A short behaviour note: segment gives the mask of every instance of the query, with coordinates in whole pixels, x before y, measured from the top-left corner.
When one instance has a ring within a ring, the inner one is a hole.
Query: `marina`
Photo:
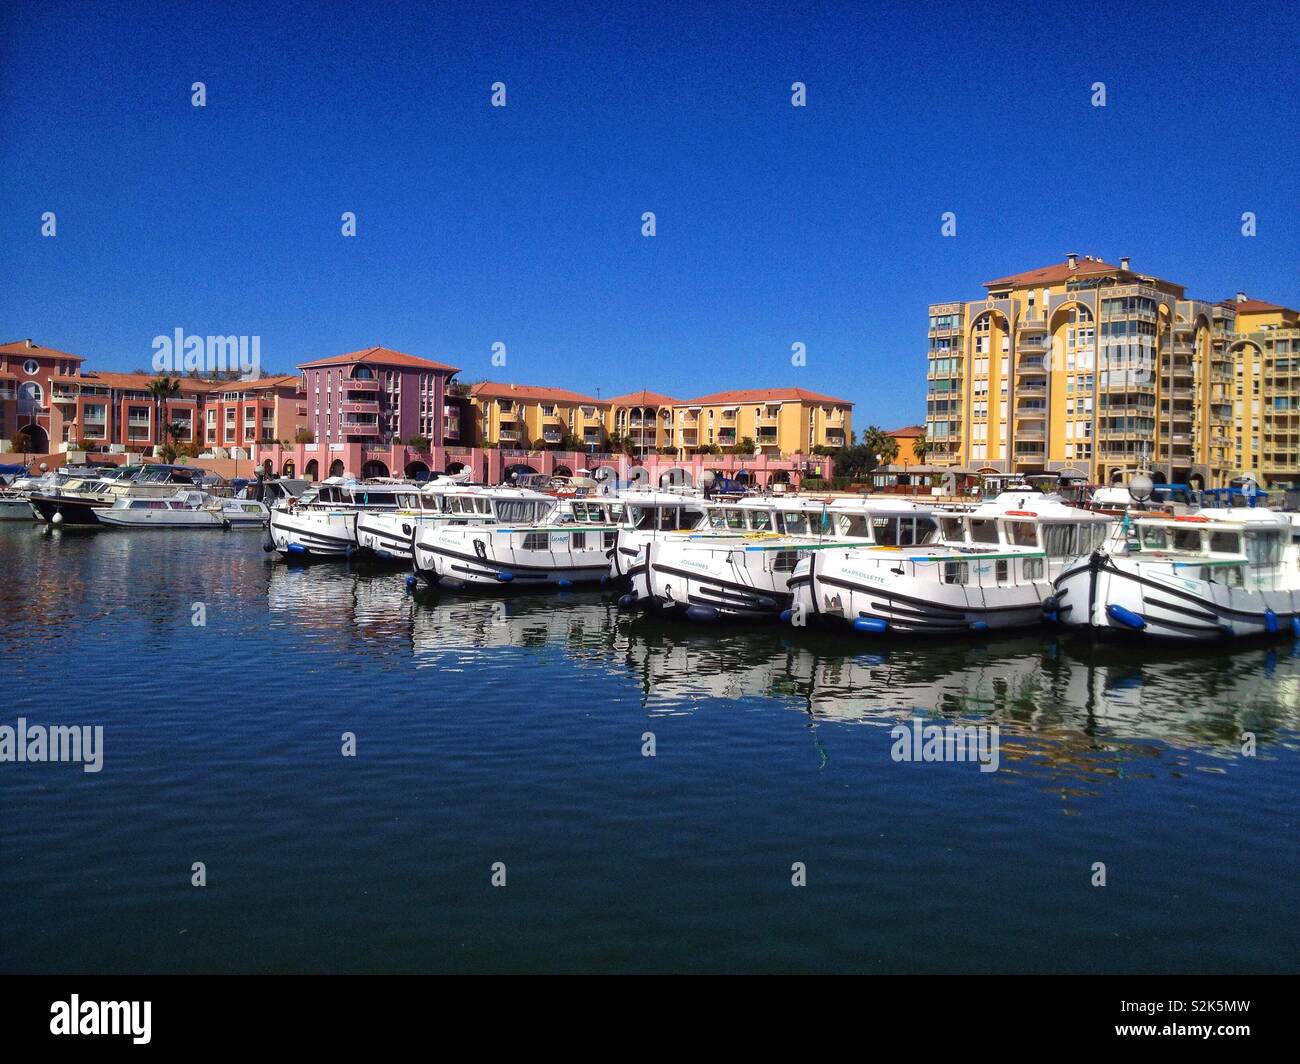
[[[0,962],[19,971],[573,971],[1174,972],[1289,971],[1300,943],[1291,920],[1300,873],[1294,846],[1290,795],[1300,781],[1300,658],[1292,641],[1202,645],[1096,642],[1056,627],[962,639],[870,638],[844,628],[741,623],[701,624],[618,606],[619,588],[485,595],[475,590],[410,593],[401,567],[360,556],[310,565],[287,563],[252,535],[44,531],[35,523],[0,527],[0,552],[24,579],[0,583],[8,721],[49,722],[52,707],[84,705],[86,675],[120,677],[84,722],[103,724],[102,772],[52,764],[5,775],[0,850],[25,859],[0,863]],[[891,728],[913,720],[1000,728],[998,768],[893,761]],[[192,860],[205,861],[212,884],[198,909],[184,886]],[[509,867],[508,904],[485,887],[492,861]],[[1105,892],[1088,886],[1089,867],[1101,859],[1112,872]],[[791,891],[791,862],[806,862],[810,889]],[[357,736],[358,758],[339,758],[341,733]],[[192,625],[193,603],[206,604],[205,627]]]

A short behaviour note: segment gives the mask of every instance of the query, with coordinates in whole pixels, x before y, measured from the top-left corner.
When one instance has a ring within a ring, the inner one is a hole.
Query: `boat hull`
[[[795,616],[805,622],[812,620],[844,624],[863,632],[938,635],[959,635],[1030,627],[1044,622],[1045,606],[1053,588],[1046,579],[989,587],[939,582],[939,567],[931,565],[909,573],[906,566],[886,558],[866,558],[852,551],[817,551],[798,566],[790,582],[794,598]]]
[[[758,620],[775,618],[792,604],[788,572],[775,571],[763,565],[758,556],[739,549],[732,553],[725,550],[693,551],[684,545],[660,539],[647,543],[628,569],[635,605],[652,611],[678,613],[697,620],[736,619]]]
[[[269,537],[274,549],[287,558],[327,557],[334,558],[351,556],[357,546],[355,536],[356,513],[333,510],[316,510],[304,509],[292,510],[272,509],[267,524]]]
[[[54,496],[32,495],[28,501],[41,520],[68,525],[95,526],[100,524],[98,513],[111,505],[113,500],[90,500],[67,496]],[[53,522],[57,514],[60,521]]]
[[[549,535],[552,547],[545,549],[525,549],[517,542],[528,530],[504,530],[483,526],[426,526],[416,533],[412,565],[416,574],[430,584],[452,584],[478,588],[565,587],[580,584],[600,584],[609,580],[609,561],[603,531],[576,529]],[[583,547],[574,547],[572,537],[576,534],[584,534]]]
[[[1060,620],[1068,626],[1129,639],[1203,641],[1293,634],[1300,616],[1300,592],[1292,590],[1254,590],[1175,575],[1138,559],[1098,552],[1067,565],[1055,582]]]
[[[0,500],[0,521],[31,521],[37,519],[38,515],[28,500],[24,498],[6,498]]]

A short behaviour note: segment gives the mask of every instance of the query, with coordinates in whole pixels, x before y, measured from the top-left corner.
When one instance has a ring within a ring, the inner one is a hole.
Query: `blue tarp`
[[[25,473],[27,470],[27,466],[19,464],[0,464],[0,475],[16,475]]]

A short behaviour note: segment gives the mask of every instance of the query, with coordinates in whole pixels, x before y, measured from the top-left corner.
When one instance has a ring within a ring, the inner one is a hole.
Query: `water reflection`
[[[700,700],[771,700],[803,712],[813,721],[888,726],[917,712],[997,723],[1010,733],[1095,752],[1116,741],[1150,741],[1229,758],[1240,756],[1243,732],[1255,733],[1263,757],[1270,743],[1295,743],[1300,726],[1300,658],[1291,646],[1235,646],[1231,653],[1170,648],[1160,654],[1040,633],[998,640],[948,643],[867,641],[831,631],[739,626],[698,627],[617,611],[612,594],[591,593],[493,598],[408,593],[400,573],[319,567],[299,571],[277,564],[269,569],[267,602],[281,621],[349,641],[357,634],[372,641],[408,640],[417,667],[455,669],[505,663],[499,656],[549,649],[577,668],[598,668],[636,683],[649,716],[693,713]],[[340,614],[346,616],[351,632],[340,630]]]

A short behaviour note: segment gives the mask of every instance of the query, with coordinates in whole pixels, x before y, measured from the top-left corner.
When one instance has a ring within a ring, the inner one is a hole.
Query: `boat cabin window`
[[[792,551],[779,551],[775,552],[772,568],[773,572],[789,572],[793,571],[797,564],[799,558],[800,552],[791,550]]]
[[[868,517],[864,514],[838,514],[837,519],[838,533],[841,537],[850,538],[870,538],[871,530],[868,524]]]
[[[988,544],[996,544],[1000,543],[996,521],[991,519],[976,519],[972,518],[969,522],[970,538],[971,543]]]
[[[781,512],[777,514],[778,530],[788,535],[795,535],[808,534],[810,530],[810,523],[808,515],[800,512]]]
[[[1142,526],[1140,530],[1141,544],[1143,550],[1163,550],[1166,546],[1166,536],[1164,526]]]
[[[1029,581],[1038,580],[1043,579],[1044,565],[1044,559],[1040,558],[1028,558],[1023,561],[1023,570],[1024,578]]]
[[[532,533],[527,533],[523,538],[522,548],[526,550],[545,550],[549,549],[550,541],[549,533],[541,532],[536,532]]]
[[[1011,520],[1004,522],[1008,542],[1017,546],[1038,546],[1037,528],[1032,521]]]
[[[496,499],[496,515],[499,520],[507,522],[527,523],[538,519],[539,504],[530,500]]]
[[[1197,528],[1174,528],[1169,530],[1170,534],[1170,545],[1173,550],[1186,552],[1201,553],[1201,530]]]
[[[943,563],[943,579],[946,584],[964,584],[968,581],[969,570],[968,561],[948,561]]]
[[[1105,522],[1087,522],[1085,523],[1046,523],[1041,526],[1044,552],[1052,557],[1071,558],[1089,554],[1100,546],[1105,538]]]
[[[1242,566],[1204,566],[1199,569],[1199,579],[1210,583],[1214,583],[1233,588],[1239,588],[1244,587],[1244,575]]]
[[[941,538],[946,541],[965,542],[965,532],[962,519],[957,517],[944,517],[939,519]]]
[[[730,508],[724,509],[720,508],[712,511],[711,516],[711,524],[713,529],[720,530],[744,530],[746,526],[745,514],[743,510]]]
[[[772,530],[773,525],[773,521],[771,512],[766,510],[755,510],[750,512],[749,517],[749,526],[753,531],[760,532],[767,532]]]
[[[1245,552],[1250,565],[1257,567],[1274,567],[1280,564],[1282,559],[1283,541],[1279,531],[1270,529],[1247,529],[1245,533]]]
[[[1209,548],[1211,552],[1237,554],[1241,553],[1240,539],[1238,533],[1234,531],[1213,531],[1210,535],[1210,543]]]

